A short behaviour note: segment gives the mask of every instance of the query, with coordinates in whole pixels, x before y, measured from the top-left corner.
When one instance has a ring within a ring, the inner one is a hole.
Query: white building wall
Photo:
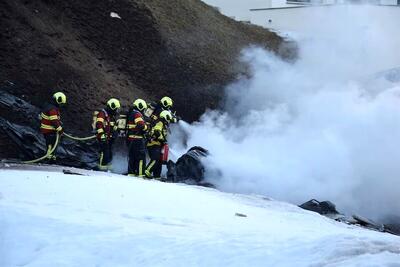
[[[286,0],[201,0],[207,4],[218,8],[222,14],[227,15],[225,16],[233,17],[237,20],[242,21],[252,21],[253,19],[257,20],[257,25],[259,20],[254,12],[250,12],[250,9],[280,8],[300,6],[304,6],[305,5],[288,4]],[[321,0],[322,4],[342,4],[349,0]],[[397,5],[398,0],[379,0],[380,5]],[[267,26],[264,23],[263,26]]]
[[[380,0],[380,4],[383,5],[397,5],[398,1],[396,0]]]
[[[345,5],[328,5],[324,6],[309,6],[286,8],[276,8],[251,11],[251,17],[250,19],[251,23],[274,30],[281,31],[300,32],[309,33],[321,28],[319,24],[324,23],[324,16],[326,13],[327,9],[342,9],[345,13],[347,6]],[[369,9],[371,19],[379,18],[381,24],[395,26],[393,24],[400,25],[400,7],[394,6],[370,6]]]
[[[286,7],[291,7],[296,6],[298,5],[289,4],[288,5],[286,0],[268,0],[267,3],[268,1],[268,6],[269,8]]]
[[[302,4],[301,3],[297,4],[294,2],[290,0],[267,0],[266,3],[268,4],[264,7],[267,8],[273,8],[292,7],[308,5],[306,3]],[[319,4],[332,4],[336,3],[337,0],[320,0]],[[256,9],[259,7],[251,7],[251,9]],[[289,3],[287,2],[289,1]]]
[[[210,6],[218,7],[221,13],[227,16],[231,17],[235,17],[236,20],[243,21],[249,21],[251,16],[250,11],[251,8],[264,8],[269,7],[269,0],[201,0]]]

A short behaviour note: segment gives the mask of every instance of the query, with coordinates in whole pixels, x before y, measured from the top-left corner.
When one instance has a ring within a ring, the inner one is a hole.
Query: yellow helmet
[[[142,111],[146,109],[147,109],[147,103],[142,99],[136,99],[133,103],[133,107],[140,111]]]
[[[120,108],[121,107],[120,102],[118,99],[112,98],[107,101],[107,106],[112,110],[116,110]]]
[[[62,104],[66,104],[67,101],[66,96],[64,93],[60,92],[57,92],[53,94],[53,98],[57,104],[62,105]]]
[[[171,98],[167,96],[164,96],[160,101],[163,107],[166,108],[171,108],[173,106],[173,102]]]
[[[160,118],[166,120],[164,121],[171,122],[172,120],[172,115],[170,111],[166,110],[162,111],[160,114]]]

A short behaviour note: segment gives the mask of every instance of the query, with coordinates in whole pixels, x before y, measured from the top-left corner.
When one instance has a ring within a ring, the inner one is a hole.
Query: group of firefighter
[[[170,123],[177,122],[177,118],[171,110],[174,101],[169,97],[165,96],[157,103],[148,104],[144,99],[135,99],[130,107],[123,124],[126,141],[128,148],[128,175],[142,177],[159,179],[161,176],[164,149],[167,148],[167,141],[168,127]],[[117,119],[121,106],[120,102],[117,98],[112,98],[107,101],[105,108],[95,113],[94,123],[95,133],[99,146],[99,161],[98,166],[99,170],[106,171],[111,170],[112,152],[112,147],[118,131],[121,131],[121,124]],[[52,98],[52,103],[44,108],[40,115],[41,119],[41,124],[40,129],[46,141],[48,159],[55,160],[56,157],[54,153],[58,137],[64,134],[60,116],[60,107],[67,103],[67,96],[62,92],[56,92]],[[150,160],[146,165],[146,151]],[[147,110],[152,110],[149,114],[144,115]]]

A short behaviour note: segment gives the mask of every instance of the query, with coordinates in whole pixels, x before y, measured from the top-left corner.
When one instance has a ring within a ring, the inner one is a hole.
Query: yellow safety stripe
[[[139,172],[138,173],[139,177],[142,176],[143,176],[143,160],[140,160],[139,163]]]
[[[104,153],[102,151],[100,154],[100,161],[99,159],[100,165],[102,165]]]
[[[100,134],[104,132],[104,129],[103,128],[99,128],[98,130],[97,128],[97,133]]]
[[[128,124],[128,129],[132,129],[136,128],[137,125],[135,124]]]
[[[149,177],[151,177],[151,173],[146,169],[145,171],[145,175]]]
[[[58,119],[58,115],[54,115],[48,116],[43,113],[41,113],[41,117],[44,119],[49,120],[56,120]]]
[[[62,131],[62,127],[60,126],[56,128],[56,131]]]
[[[44,124],[41,124],[40,128],[50,130],[55,130],[57,129],[53,126],[48,125]]]
[[[147,165],[146,172],[151,172],[151,170],[155,164],[157,162],[154,160],[152,160],[148,166]]]
[[[140,135],[128,135],[129,138],[139,138],[137,139],[141,138],[140,139],[144,137]]]
[[[102,122],[103,123],[104,122],[104,118],[98,118],[97,117],[96,122]]]
[[[48,146],[47,153],[45,153],[50,155],[50,153],[52,149],[52,145],[50,143]]]
[[[103,165],[103,162],[104,154],[102,151],[100,154],[99,164],[99,168],[100,170],[104,170],[104,168],[107,169],[107,165]]]
[[[98,168],[99,166],[99,170],[104,171],[108,170],[108,166],[106,165],[99,165]]]
[[[147,144],[148,147],[156,145],[160,145],[162,144],[158,141],[152,141]]]
[[[141,122],[145,121],[140,117],[138,118],[137,118],[133,121],[136,123],[143,121]]]
[[[46,114],[42,113],[40,114],[42,119],[50,120],[49,116],[45,115]]]
[[[154,160],[153,159],[147,168],[147,170],[151,170],[155,164],[157,162]]]

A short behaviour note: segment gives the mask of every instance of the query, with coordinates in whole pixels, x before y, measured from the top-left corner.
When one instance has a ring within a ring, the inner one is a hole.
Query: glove
[[[102,134],[100,137],[100,142],[106,142],[107,140],[107,138],[105,134]]]
[[[161,134],[160,131],[154,131],[153,136],[154,134],[155,139],[159,138]]]
[[[61,136],[64,132],[63,128],[61,127],[63,126],[59,126],[56,130],[59,135]]]

